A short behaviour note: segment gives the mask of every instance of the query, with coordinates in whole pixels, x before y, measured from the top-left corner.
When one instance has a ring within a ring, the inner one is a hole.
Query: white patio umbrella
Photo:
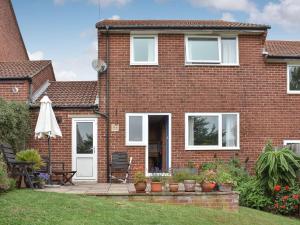
[[[55,115],[52,108],[52,103],[49,98],[49,97],[45,95],[41,100],[40,103],[40,110],[35,130],[35,137],[38,138],[42,138],[47,137],[48,139],[48,147],[49,167],[49,183],[52,184],[51,175],[52,175],[51,160],[51,138],[55,138],[57,136],[62,136],[62,134],[57,122]]]

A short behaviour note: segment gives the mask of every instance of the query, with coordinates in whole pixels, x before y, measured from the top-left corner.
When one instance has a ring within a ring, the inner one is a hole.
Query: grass
[[[268,224],[273,225],[289,225],[300,224],[299,220],[293,219],[242,207],[239,212],[229,212],[218,210],[207,209],[191,206],[180,206],[161,204],[155,204],[104,199],[99,197],[91,197],[66,194],[47,193],[28,190],[17,190],[0,195],[0,224],[6,225],[13,224],[31,225],[42,224],[44,225],[49,224],[83,225],[100,224],[111,225],[116,224],[120,225],[133,224],[167,224],[174,225],[178,224],[193,225],[197,224],[206,225],[214,225],[218,224],[227,225],[264,225]]]

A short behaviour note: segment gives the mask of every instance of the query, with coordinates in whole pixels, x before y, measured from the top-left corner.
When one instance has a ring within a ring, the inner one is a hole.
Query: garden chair
[[[1,144],[0,142],[0,149],[3,155],[5,161],[7,165],[8,170],[13,178],[19,177],[18,185],[19,189],[22,185],[23,180],[26,184],[28,184],[30,188],[34,188],[34,181],[31,179],[35,176],[33,174],[34,172],[33,167],[34,163],[32,162],[28,162],[20,161],[16,160],[16,156],[14,151],[10,145],[8,144]]]
[[[109,166],[109,175],[110,183],[112,183],[112,180],[117,180],[121,182],[122,183],[127,183],[132,162],[132,157],[129,158],[129,161],[127,152],[115,152],[113,153],[112,154],[112,158],[111,162]],[[113,174],[118,174],[114,176]],[[124,175],[125,173],[125,177]]]

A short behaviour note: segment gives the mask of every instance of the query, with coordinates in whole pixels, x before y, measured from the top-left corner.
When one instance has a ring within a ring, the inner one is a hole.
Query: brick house
[[[243,161],[248,161],[247,168],[251,170],[266,141],[271,138],[276,146],[291,143],[300,143],[300,116],[298,112],[300,107],[300,41],[270,41],[266,39],[269,26],[216,20],[206,21],[196,20],[103,20],[96,24],[98,31],[98,57],[106,62],[108,66],[106,71],[98,74],[98,81],[56,81],[50,61],[29,61],[18,27],[11,30],[16,30],[14,38],[3,39],[9,27],[17,25],[13,11],[10,12],[11,22],[4,22],[6,15],[12,8],[9,0],[0,2],[0,98],[26,101],[31,105],[32,125],[34,129],[39,109],[39,99],[46,94],[50,97],[63,137],[52,140],[53,160],[66,162],[67,167],[77,170],[76,179],[103,182],[107,181],[108,164],[112,151],[126,151],[133,159],[133,172],[143,171],[148,175],[155,173],[167,173],[173,168],[186,166],[190,160],[198,167],[204,162],[211,161],[215,158],[227,160],[234,156],[238,157]],[[32,137],[28,145],[37,149],[44,155],[47,151],[47,140],[36,140]],[[2,50],[9,40],[20,43],[10,46],[20,46],[14,51]],[[10,25],[5,27],[1,23]]]

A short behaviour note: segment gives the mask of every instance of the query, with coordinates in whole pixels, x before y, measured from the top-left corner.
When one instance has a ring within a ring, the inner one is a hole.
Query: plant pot
[[[162,182],[151,182],[151,192],[162,192]]]
[[[212,182],[202,182],[201,186],[202,188],[202,192],[212,192],[216,186],[216,183]]]
[[[224,192],[231,192],[232,190],[232,184],[228,183],[225,183],[217,185],[219,186],[219,191]]]
[[[196,181],[194,180],[184,180],[185,193],[186,192],[195,192]]]
[[[169,187],[170,192],[178,192],[179,187],[178,183],[171,183],[170,182]]]
[[[136,192],[137,193],[145,193],[146,187],[147,187],[147,183],[145,182],[138,182],[134,184]]]

